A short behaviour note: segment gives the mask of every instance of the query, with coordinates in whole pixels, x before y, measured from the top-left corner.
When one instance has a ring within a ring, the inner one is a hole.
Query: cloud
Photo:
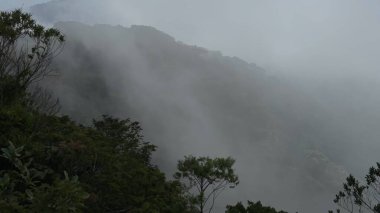
[[[296,72],[301,72],[313,75],[316,71],[326,73],[342,70],[353,72],[360,67],[379,68],[376,62],[376,51],[380,46],[379,38],[380,32],[378,25],[380,18],[378,14],[380,7],[380,2],[374,1],[365,1],[341,0],[336,1],[322,0],[301,1],[295,0],[286,1],[266,0],[257,0],[253,1],[243,0],[234,1],[216,0],[203,1],[199,0],[189,1],[163,0],[159,1],[117,0],[110,1],[88,0],[68,0],[61,3],[59,1],[52,3],[58,5],[66,5],[58,10],[49,12],[54,15],[55,20],[75,20],[87,23],[100,23],[117,24],[128,26],[133,24],[153,26],[170,34],[182,41],[189,44],[195,44],[211,49],[221,50],[224,54],[241,57],[246,60],[277,71]]]

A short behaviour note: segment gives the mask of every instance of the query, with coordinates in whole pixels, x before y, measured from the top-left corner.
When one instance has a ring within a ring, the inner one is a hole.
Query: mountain
[[[323,121],[324,125],[334,122],[329,134],[335,134],[334,139],[323,139],[324,152],[338,162],[345,165],[352,173],[360,174],[374,162],[378,161],[377,154],[380,150],[378,141],[380,129],[380,98],[377,94],[380,90],[378,66],[376,58],[377,48],[370,42],[363,42],[368,40],[376,41],[376,32],[368,34],[358,33],[372,37],[352,40],[341,31],[343,40],[339,36],[335,36],[336,27],[329,29],[324,28],[317,32],[323,32],[308,34],[311,40],[288,38],[290,42],[284,42],[283,34],[269,31],[265,33],[267,29],[275,28],[281,26],[281,18],[274,14],[262,11],[257,14],[247,8],[241,11],[241,20],[224,14],[230,14],[231,5],[235,5],[240,8],[244,8],[245,3],[240,4],[224,3],[217,4],[214,8],[222,8],[210,16],[210,3],[206,4],[202,1],[190,3],[183,7],[182,3],[170,0],[161,2],[152,1],[124,0],[103,1],[97,0],[52,0],[45,3],[34,5],[30,10],[37,19],[51,26],[58,21],[69,21],[73,20],[91,24],[98,23],[130,25],[139,24],[154,26],[188,43],[199,44],[216,49],[223,49],[223,53],[238,54],[250,60],[262,63],[283,82],[285,80],[297,90],[302,91],[305,97],[317,104],[318,108],[323,108],[329,119]],[[375,30],[368,25],[343,25],[359,33],[362,26],[367,26],[367,31]],[[297,27],[294,32],[303,31],[306,25],[298,25],[290,20],[290,26]],[[282,57],[280,52],[291,53],[295,47],[298,53],[289,58]],[[279,17],[279,23],[268,22],[267,18],[257,19],[250,16],[274,18]],[[337,7],[335,12],[342,12],[341,8]],[[327,40],[321,37],[326,32]],[[288,9],[284,8],[284,13],[289,13]],[[336,14],[331,10],[331,14],[334,18]],[[291,33],[287,28],[279,28],[284,30]],[[271,42],[266,44],[267,36]],[[162,8],[179,8],[174,10]],[[311,5],[310,11],[315,11]],[[335,23],[338,28],[341,24]],[[243,14],[248,12],[247,16]]]
[[[60,22],[55,26],[66,35],[66,43],[62,53],[58,55],[53,65],[60,74],[42,83],[60,99],[63,114],[68,114],[81,123],[88,123],[92,118],[107,114],[123,118],[129,117],[142,123],[146,139],[159,146],[154,160],[169,176],[174,172],[176,161],[186,155],[231,156],[237,160],[236,166],[241,182],[234,192],[225,195],[218,204],[221,211],[227,203],[244,200],[260,200],[290,211],[315,212],[325,211],[332,205],[331,199],[346,175],[345,169],[330,160],[330,156],[324,153],[324,144],[332,143],[343,136],[330,129],[337,129],[326,111],[301,91],[284,81],[268,74],[258,66],[235,57],[224,56],[219,52],[185,44],[152,27],[144,26],[132,26],[128,28],[120,26],[100,25],[91,26],[75,22]]]

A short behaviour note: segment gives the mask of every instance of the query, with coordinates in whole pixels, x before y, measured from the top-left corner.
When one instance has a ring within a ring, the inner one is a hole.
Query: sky
[[[47,2],[49,0],[0,0],[0,9],[3,10],[7,10],[16,8],[20,8],[27,9],[31,6],[35,4]]]

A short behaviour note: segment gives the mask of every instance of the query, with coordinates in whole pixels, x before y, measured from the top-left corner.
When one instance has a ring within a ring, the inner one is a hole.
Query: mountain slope
[[[64,51],[58,56],[54,66],[59,70],[59,76],[44,83],[60,98],[63,113],[70,115],[79,121],[87,123],[91,118],[106,114],[122,117],[130,117],[141,122],[147,139],[158,145],[159,149],[154,160],[170,175],[174,170],[177,160],[188,154],[233,156],[237,161],[237,171],[242,182],[235,192],[225,196],[219,204],[219,209],[224,209],[225,204],[241,200],[260,200],[291,211],[310,211],[308,207],[318,204],[314,209],[316,213],[327,209],[339,183],[346,174],[343,169],[330,161],[327,156],[317,150],[321,142],[328,143],[335,139],[336,135],[329,132],[330,127],[328,115],[301,92],[286,83],[268,75],[259,67],[236,58],[223,56],[221,53],[183,44],[166,34],[151,27],[143,26],[133,26],[129,28],[118,26],[99,25],[91,26],[73,22],[63,22],[56,25],[66,36],[67,40]]]

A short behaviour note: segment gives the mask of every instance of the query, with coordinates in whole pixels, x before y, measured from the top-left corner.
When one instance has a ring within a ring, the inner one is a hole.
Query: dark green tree
[[[204,211],[212,212],[216,199],[226,187],[234,188],[239,182],[237,176],[232,168],[235,162],[235,160],[229,157],[227,158],[216,158],[187,156],[186,155],[184,160],[179,161],[177,166],[178,172],[173,176],[178,180],[185,184],[190,194],[192,201],[198,208],[199,212],[203,213]]]
[[[249,201],[247,207],[243,207],[245,206],[240,202],[233,206],[229,205],[227,207],[226,213],[288,213],[284,211],[278,211],[275,209],[271,207],[267,206],[263,206],[260,201],[256,202],[257,203]]]
[[[356,212],[367,212],[380,213],[380,163],[377,163],[376,167],[371,167],[365,177],[366,182],[363,184],[358,181],[353,175],[349,175],[346,179],[346,181],[343,185],[343,190],[338,193],[333,201],[338,205],[344,210],[351,213]]]
[[[83,143],[83,149],[78,153],[74,153],[72,162],[79,158],[81,162],[87,162],[82,167],[83,175],[79,176],[81,181],[89,185],[88,191],[94,196],[88,202],[89,209],[93,212],[134,212],[187,212],[187,202],[183,195],[183,191],[180,184],[176,181],[166,181],[165,175],[155,166],[151,164],[150,159],[155,146],[148,142],[144,141],[139,124],[128,119],[123,120],[110,117],[111,116],[103,116],[103,119],[94,121],[94,129],[89,130],[88,135],[92,139],[91,143]],[[68,153],[61,156],[67,159]],[[83,156],[92,156],[90,160]],[[71,163],[68,165],[77,165],[77,163]],[[85,170],[90,167],[90,171]]]

